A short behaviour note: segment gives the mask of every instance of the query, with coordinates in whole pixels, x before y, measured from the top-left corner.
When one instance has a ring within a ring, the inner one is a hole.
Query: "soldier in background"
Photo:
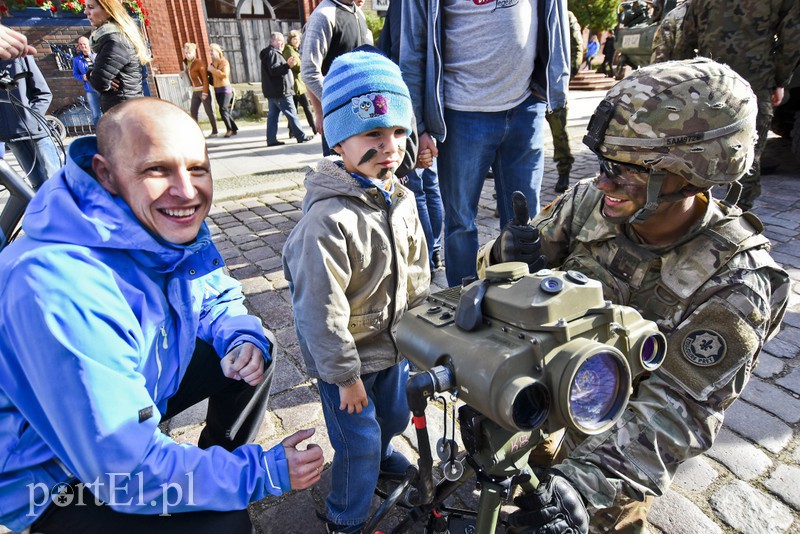
[[[591,437],[567,435],[560,450],[567,454],[544,476],[538,490],[514,500],[523,509],[511,515],[509,522],[527,532],[604,531],[643,532],[653,498],[664,494],[681,463],[710,449],[721,427],[725,409],[742,393],[764,343],[777,333],[787,305],[790,286],[788,274],[772,260],[761,222],[752,214],[712,197],[710,187],[735,182],[747,171],[753,159],[757,103],[746,81],[726,66],[701,57],[695,60],[654,64],[636,71],[612,88],[593,114],[584,142],[598,157],[600,174],[595,180],[582,180],[533,219],[532,225],[506,226],[496,241],[483,249],[478,266],[505,261],[538,262],[544,252],[550,267],[578,271],[601,282],[606,300],[638,309],[644,318],[655,321],[668,341],[663,365],[637,384],[622,418],[609,430]],[[551,435],[548,451],[558,450],[560,436]]]
[[[676,43],[680,38],[683,22],[688,6],[692,0],[684,0],[666,15],[657,29],[654,35],[652,45],[651,63],[657,63],[681,58],[675,57],[675,47]]]
[[[569,186],[569,177],[574,159],[569,144],[569,137],[567,129],[567,105],[545,115],[552,134],[554,149],[554,160],[556,164],[558,175],[558,180],[554,188],[557,193],[563,193]],[[577,73],[581,63],[583,55],[582,30],[574,14],[568,10],[570,50],[570,80],[574,78]]]
[[[676,42],[674,58],[690,58],[698,55],[712,58],[728,65],[749,82],[758,99],[757,138],[753,168],[741,179],[743,190],[738,205],[744,210],[751,209],[756,198],[760,197],[760,158],[763,151],[773,114],[773,107],[782,101],[784,89],[789,83],[793,72],[800,61],[800,2],[793,0],[704,0],[692,2],[688,5],[682,29]]]

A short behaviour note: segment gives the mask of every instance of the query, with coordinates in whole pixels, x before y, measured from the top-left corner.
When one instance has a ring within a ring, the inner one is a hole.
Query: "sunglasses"
[[[624,182],[628,182],[637,181],[637,182],[646,181],[647,176],[640,177],[634,175],[650,175],[650,169],[639,165],[624,163],[608,159],[598,155],[598,159],[600,167],[600,172],[604,174],[617,185],[619,185]]]

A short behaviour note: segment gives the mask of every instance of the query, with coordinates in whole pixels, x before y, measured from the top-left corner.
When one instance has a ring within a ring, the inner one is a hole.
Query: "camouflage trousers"
[[[565,106],[545,114],[548,123],[552,134],[554,149],[554,159],[556,164],[558,175],[569,175],[574,159],[570,149],[568,132],[567,131],[567,108]]]
[[[761,195],[761,185],[760,181],[761,173],[760,164],[761,156],[765,147],[769,130],[774,113],[771,101],[771,93],[768,91],[758,91],[758,112],[756,122],[756,126],[758,137],[755,149],[755,154],[752,167],[749,172],[739,179],[743,189],[737,204],[745,211],[751,209],[755,200]]]
[[[606,533],[629,534],[645,534],[647,530],[647,516],[655,497],[649,496],[643,501],[639,501],[625,497],[618,498],[611,507],[598,510],[590,511],[590,534]],[[549,467],[558,463],[565,459],[572,448],[570,438],[565,435],[565,431],[561,430],[550,435],[548,439],[533,449],[529,458],[529,465],[535,468]]]

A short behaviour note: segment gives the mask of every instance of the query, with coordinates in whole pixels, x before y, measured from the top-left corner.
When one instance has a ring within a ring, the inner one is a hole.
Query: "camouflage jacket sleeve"
[[[684,9],[683,18],[679,32],[677,32],[673,47],[673,59],[690,59],[695,57],[699,44],[697,37],[698,33],[697,20],[695,11],[697,2],[689,2]]]
[[[778,27],[775,58],[776,74],[776,87],[787,87],[791,81],[792,74],[800,62],[800,3],[796,0],[784,0],[781,12],[781,21]]]
[[[622,496],[642,500],[648,495],[660,496],[666,491],[675,472],[682,462],[709,449],[722,426],[724,411],[740,394],[747,381],[764,342],[776,332],[786,306],[789,282],[783,271],[766,268],[757,261],[745,262],[725,274],[733,282],[710,296],[704,295],[699,303],[668,337],[668,350],[663,367],[639,383],[622,417],[612,429],[582,441],[558,468],[568,477],[591,508],[607,508]],[[691,349],[705,342],[718,345],[716,365],[704,367],[687,358],[715,354]]]

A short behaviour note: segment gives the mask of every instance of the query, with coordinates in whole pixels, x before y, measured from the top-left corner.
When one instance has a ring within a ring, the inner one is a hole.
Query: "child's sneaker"
[[[380,476],[403,477],[411,463],[403,454],[396,450],[393,450],[392,454],[386,459],[381,462],[380,467]]]

